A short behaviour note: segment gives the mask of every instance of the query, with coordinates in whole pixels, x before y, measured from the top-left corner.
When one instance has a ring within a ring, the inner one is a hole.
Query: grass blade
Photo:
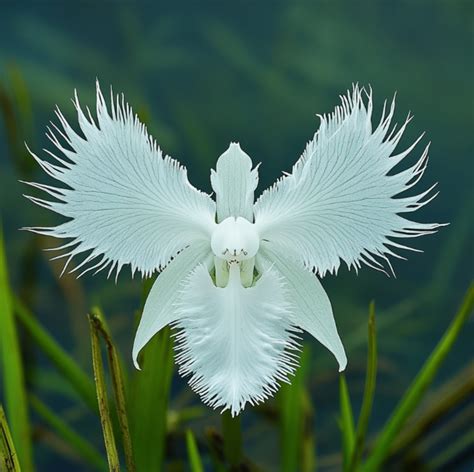
[[[33,395],[29,395],[30,404],[33,410],[77,453],[79,457],[99,471],[107,471],[108,467],[106,462],[100,453],[96,450],[92,444],[77,433],[58,416],[45,405],[40,399]]]
[[[12,437],[17,449],[18,456],[23,470],[28,472],[33,470],[30,428],[24,374],[16,326],[13,312],[6,257],[4,246],[2,226],[0,221],[0,351],[3,370],[3,378],[5,405],[10,423]]]
[[[455,411],[459,411],[460,407],[471,398],[474,392],[474,363],[471,363],[462,369],[452,378],[440,387],[434,392],[430,393],[429,402],[425,404],[423,410],[417,413],[416,417],[412,417],[409,425],[407,425],[399,435],[392,449],[392,453],[412,448],[440,422],[444,421],[447,417]]]
[[[133,456],[133,451],[127,413],[127,408],[122,365],[118,354],[105,321],[102,312],[97,308],[92,309],[92,315],[96,327],[102,336],[106,344],[107,353],[112,380],[114,395],[119,423],[122,437],[124,452],[127,470],[130,472],[135,472],[135,466]]]
[[[350,472],[356,470],[362,456],[365,445],[365,439],[371,414],[376,383],[377,363],[377,345],[375,319],[375,305],[372,301],[369,308],[368,335],[368,346],[367,369],[364,392],[361,410],[358,421],[355,436],[355,440],[354,449],[351,458],[349,468]]]
[[[190,468],[191,472],[204,472],[204,470],[194,435],[192,431],[189,428],[186,432],[186,440],[187,450]]]
[[[380,434],[369,459],[365,465],[363,470],[370,471],[378,470],[390,453],[390,449],[396,437],[407,419],[419,403],[428,387],[431,383],[441,364],[451,349],[461,329],[472,310],[474,303],[474,283],[468,290],[461,308],[455,317],[451,324],[401,400]]]
[[[0,470],[8,472],[19,472],[21,471],[17,456],[8,424],[6,420],[5,414],[2,406],[0,404]]]
[[[342,437],[343,458],[344,470],[348,470],[350,459],[354,449],[355,439],[355,431],[352,407],[347,384],[344,373],[339,376],[340,381],[339,386],[340,408],[340,425]]]
[[[303,456],[305,413],[307,409],[305,406],[305,379],[309,369],[310,352],[307,347],[304,347],[301,354],[300,365],[294,376],[291,380],[291,384],[282,385],[280,392],[281,411],[280,424],[281,469],[283,472],[291,472],[297,470],[301,470],[301,465]]]
[[[92,350],[92,357],[98,404],[107,456],[110,471],[116,472],[120,471],[119,459],[118,457],[110,414],[107,395],[107,390],[105,380],[103,364],[97,325],[94,317],[89,315],[90,330]]]
[[[13,304],[14,310],[18,319],[32,339],[49,359],[57,369],[72,386],[74,390],[94,412],[98,412],[97,400],[94,385],[91,379],[81,368],[70,355],[66,353],[63,349],[41,325],[27,307],[17,298],[13,298]]]

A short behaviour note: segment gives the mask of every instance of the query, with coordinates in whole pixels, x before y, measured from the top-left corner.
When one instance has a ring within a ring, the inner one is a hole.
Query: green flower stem
[[[242,437],[240,415],[232,417],[230,411],[228,410],[222,413],[222,432],[224,440],[224,454],[227,460],[232,467],[237,467],[241,464],[243,457]]]

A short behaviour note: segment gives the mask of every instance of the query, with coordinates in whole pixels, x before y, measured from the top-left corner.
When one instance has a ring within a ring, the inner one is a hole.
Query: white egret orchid
[[[428,146],[414,166],[397,173],[392,170],[410,153],[419,140],[401,153],[393,153],[411,117],[399,128],[390,128],[395,106],[385,107],[378,125],[372,128],[372,95],[355,86],[331,115],[322,115],[320,127],[293,168],[254,202],[259,170],[235,142],[221,155],[210,177],[216,200],[190,185],[185,168],[163,153],[122,97],[112,97],[109,108],[97,84],[97,118],[83,112],[76,94],[74,102],[82,135],[73,130],[59,110],[55,111],[62,125],[47,134],[62,156],[48,152],[52,160],[43,160],[31,153],[41,167],[63,187],[29,183],[53,196],[54,202],[30,196],[32,201],[69,219],[55,227],[31,227],[33,232],[71,240],[57,249],[68,251],[57,257],[67,257],[65,271],[73,257],[84,253],[84,260],[70,272],[108,270],[109,276],[127,264],[147,277],[160,270],[146,302],[133,347],[133,360],[138,368],[138,355],[151,338],[167,324],[177,328],[176,358],[181,374],[190,377],[189,383],[207,405],[237,414],[249,403],[254,405],[272,395],[297,367],[298,334],[305,330],[334,354],[341,372],[347,365],[346,355],[337,330],[329,299],[317,278],[338,271],[341,260],[356,271],[364,264],[382,271],[395,249],[411,249],[393,240],[431,234],[441,225],[416,223],[401,216],[419,209],[436,196],[430,188],[417,196],[399,196],[420,181],[428,161]]]

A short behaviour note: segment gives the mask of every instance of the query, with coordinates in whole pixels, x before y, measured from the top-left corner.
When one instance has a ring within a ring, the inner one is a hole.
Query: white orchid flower
[[[97,84],[97,118],[83,112],[76,94],[74,102],[82,135],[73,130],[59,110],[55,111],[63,128],[54,127],[47,135],[63,157],[47,152],[53,160],[43,160],[31,153],[46,173],[66,186],[58,187],[29,183],[54,197],[54,202],[30,196],[30,200],[69,219],[56,227],[31,227],[30,231],[71,241],[59,247],[67,259],[64,270],[74,256],[86,253],[83,261],[70,272],[108,269],[109,276],[127,264],[145,276],[162,270],[150,291],[133,345],[133,360],[138,368],[138,353],[167,324],[178,329],[176,348],[180,374],[190,377],[189,383],[207,405],[237,414],[249,403],[254,405],[272,395],[297,367],[298,332],[306,331],[333,353],[342,372],[347,364],[346,355],[337,330],[329,300],[318,279],[328,272],[337,273],[341,260],[357,271],[363,264],[382,270],[388,255],[399,257],[393,250],[409,248],[393,240],[433,233],[441,224],[415,223],[399,215],[415,211],[435,197],[431,188],[416,196],[398,196],[420,181],[428,161],[428,146],[414,166],[397,173],[392,170],[411,152],[417,141],[402,153],[393,153],[411,117],[398,129],[390,128],[394,110],[394,101],[374,129],[371,124],[372,96],[355,86],[331,115],[322,116],[320,127],[289,174],[285,174],[254,203],[254,194],[258,181],[258,169],[236,143],[231,143],[210,174],[216,201],[190,184],[184,167],[163,153],[122,97],[112,97],[109,109]]]

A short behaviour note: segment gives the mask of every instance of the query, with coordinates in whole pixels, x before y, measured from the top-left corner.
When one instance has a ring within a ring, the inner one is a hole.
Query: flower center
[[[225,260],[229,263],[236,263],[253,258],[256,254],[259,248],[259,237],[254,225],[244,218],[240,217],[228,217],[216,226],[211,238],[211,247],[215,256]]]

